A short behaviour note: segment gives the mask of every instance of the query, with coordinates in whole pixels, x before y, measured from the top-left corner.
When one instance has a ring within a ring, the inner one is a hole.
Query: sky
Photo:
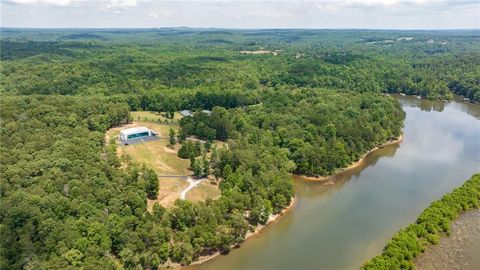
[[[82,0],[0,0],[1,27],[54,28],[141,28],[186,26],[191,27],[242,28],[309,28],[332,29],[354,28],[361,29],[480,29],[480,0],[309,0],[206,0]]]

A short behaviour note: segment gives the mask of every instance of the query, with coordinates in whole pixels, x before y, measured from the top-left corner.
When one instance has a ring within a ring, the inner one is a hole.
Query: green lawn
[[[149,111],[131,111],[130,113],[133,119],[133,121],[142,122],[148,122],[159,123],[164,124],[166,120],[168,123],[172,123],[172,119],[166,118],[164,113],[161,113]],[[181,116],[179,112],[175,112],[174,119],[173,118],[174,123],[177,123],[181,118]]]

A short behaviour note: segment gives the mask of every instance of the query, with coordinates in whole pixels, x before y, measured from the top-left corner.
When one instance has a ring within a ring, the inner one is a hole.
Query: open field
[[[147,209],[150,210],[152,209],[154,204],[158,203],[164,207],[171,207],[178,198],[179,200],[181,191],[187,188],[188,184],[185,179],[179,178],[162,178],[158,180],[160,181],[159,190],[157,200],[147,200]]]
[[[165,113],[154,112],[150,111],[131,111],[130,113],[132,117],[133,121],[140,122],[148,122],[161,123],[165,123],[165,121],[168,121],[168,123],[171,123],[172,119],[167,118]],[[175,112],[173,120],[176,124],[181,118],[181,116],[179,112]]]
[[[215,185],[211,184],[209,179],[206,179],[186,194],[186,199],[193,202],[206,200],[208,198],[217,199],[220,195],[220,191],[217,187],[217,185]]]
[[[136,122],[120,127],[114,128],[108,131],[106,137],[108,138],[118,136],[121,129],[139,126],[144,126],[157,132],[160,139],[152,141],[145,142],[123,146],[118,146],[117,151],[119,157],[125,156],[129,156],[133,162],[145,165],[155,170],[159,176],[185,176],[193,174],[189,169],[190,161],[187,159],[181,159],[177,157],[177,152],[180,147],[178,143],[173,150],[168,145],[169,128],[173,128],[177,133],[178,125],[167,125],[150,122]],[[188,183],[184,178],[168,177],[161,177],[159,180],[159,193],[156,200],[148,200],[148,210],[152,209],[153,205],[158,202],[165,207],[171,207],[177,198],[179,200],[181,191],[188,187]],[[190,201],[200,201],[209,198],[215,199],[221,194],[217,185],[212,185],[209,181],[205,181],[200,184],[189,191],[185,198]]]

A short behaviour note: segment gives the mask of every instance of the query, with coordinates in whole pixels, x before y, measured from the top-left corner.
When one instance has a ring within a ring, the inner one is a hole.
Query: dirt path
[[[195,180],[189,177],[185,179],[188,181],[189,185],[187,188],[182,191],[180,195],[180,199],[184,200],[186,199],[186,195],[188,192],[189,191],[196,186],[201,183],[203,179]]]
[[[430,270],[476,270],[480,269],[480,209],[471,210],[459,216],[452,224],[452,231],[450,236],[441,238],[439,245],[428,247],[426,251],[414,260],[417,269]]]
[[[178,178],[185,179],[188,183],[189,185],[185,189],[181,191],[180,195],[180,199],[185,200],[186,200],[186,194],[192,189],[201,183],[204,179],[200,179],[196,180],[187,175],[159,175],[158,177],[159,179],[164,178]]]

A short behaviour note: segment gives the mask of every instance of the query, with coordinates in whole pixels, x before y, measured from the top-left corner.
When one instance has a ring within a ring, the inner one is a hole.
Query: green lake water
[[[220,270],[239,269],[324,269],[328,270],[343,269],[358,269],[365,261],[379,253],[394,233],[411,222],[432,202],[461,184],[473,174],[480,171],[480,106],[461,102],[460,98],[448,103],[419,100],[412,97],[395,96],[397,100],[402,103],[406,116],[403,141],[398,145],[391,145],[377,150],[369,154],[361,166],[336,177],[334,184],[326,185],[294,178],[297,201],[293,209],[259,233],[225,256],[219,256],[200,265],[187,267],[193,269],[216,269]]]

